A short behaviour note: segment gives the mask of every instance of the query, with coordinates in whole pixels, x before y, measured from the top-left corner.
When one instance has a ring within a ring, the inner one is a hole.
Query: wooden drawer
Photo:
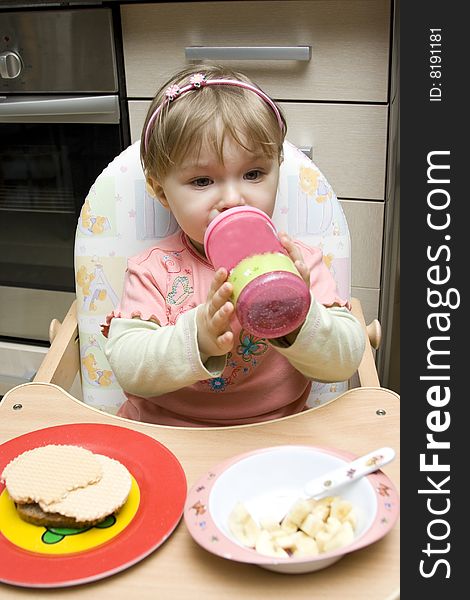
[[[374,319],[378,319],[379,311],[380,290],[378,289],[362,288],[353,286],[351,292],[352,297],[358,298],[361,303],[366,324],[371,323]]]
[[[287,139],[299,147],[312,146],[313,152],[312,158],[325,175],[335,191],[338,197],[383,200],[385,192],[387,106],[290,103],[280,103],[287,117],[288,129]],[[140,137],[142,128],[149,105],[148,101],[129,101],[129,107],[132,142]]]
[[[352,271],[351,276],[352,286],[366,288],[380,288],[383,228],[384,203],[365,201],[340,201],[345,214],[351,237],[351,259]]]
[[[287,138],[298,147],[312,147],[312,159],[319,167],[327,178],[338,197],[383,200],[385,196],[386,149],[387,133],[387,106],[383,105],[280,103],[287,120]]]
[[[141,137],[143,125],[145,121],[146,115],[151,102],[148,101],[129,101],[128,103],[131,140],[132,143],[136,142]]]
[[[282,60],[209,60],[222,63],[243,71],[277,100],[353,101],[358,102],[387,102],[388,83],[389,29],[390,0],[283,0],[279,1],[242,1],[139,4],[121,6],[125,65],[128,96],[134,98],[150,98],[165,80],[176,71],[191,63],[185,57],[185,48],[193,46],[288,46],[312,46],[310,61]]]

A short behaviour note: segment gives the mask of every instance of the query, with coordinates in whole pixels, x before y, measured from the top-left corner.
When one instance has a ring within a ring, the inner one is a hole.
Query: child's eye
[[[207,177],[201,177],[191,181],[191,184],[197,187],[206,187],[212,183],[211,179]]]
[[[262,177],[262,173],[260,170],[256,169],[254,170],[252,170],[246,173],[244,176],[245,179],[250,181],[254,181]]]

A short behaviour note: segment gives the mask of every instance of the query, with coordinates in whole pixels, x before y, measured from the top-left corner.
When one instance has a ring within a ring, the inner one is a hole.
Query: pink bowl
[[[264,506],[269,497],[281,494],[288,490],[301,490],[307,478],[319,476],[330,469],[340,467],[357,456],[341,449],[302,445],[285,445],[262,448],[235,456],[213,466],[194,483],[187,496],[184,511],[184,521],[193,539],[205,550],[222,558],[242,563],[250,563],[266,569],[288,574],[297,574],[313,572],[330,566],[347,554],[354,552],[378,541],[390,532],[399,517],[399,499],[398,492],[393,483],[383,471],[377,471],[344,487],[340,495],[355,506],[358,517],[354,540],[351,544],[329,552],[307,557],[276,558],[264,555],[244,546],[234,537],[229,528],[228,518],[238,500],[248,506]]]

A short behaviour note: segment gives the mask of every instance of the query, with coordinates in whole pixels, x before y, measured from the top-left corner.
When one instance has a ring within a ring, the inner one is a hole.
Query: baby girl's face
[[[244,149],[231,138],[226,137],[223,149],[224,163],[222,164],[214,152],[206,152],[203,147],[198,157],[187,155],[177,167],[172,168],[162,181],[154,187],[158,198],[163,205],[171,210],[182,230],[188,235],[196,249],[204,255],[203,240],[206,229],[210,222],[221,212],[232,207],[246,205],[260,209],[270,217],[273,213],[279,177],[279,163],[277,157],[268,158],[261,154],[254,154]]]

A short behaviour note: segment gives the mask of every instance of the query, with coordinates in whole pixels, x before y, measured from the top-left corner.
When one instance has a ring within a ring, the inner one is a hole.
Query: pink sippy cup
[[[238,319],[243,328],[258,337],[267,338],[281,337],[296,329],[304,320],[310,305],[310,293],[308,287],[280,242],[275,228],[269,217],[263,212],[255,208],[243,206],[226,210],[216,217],[209,225],[205,233],[204,240],[205,253],[216,270],[223,265],[229,273],[228,280],[234,285],[232,298]]]

